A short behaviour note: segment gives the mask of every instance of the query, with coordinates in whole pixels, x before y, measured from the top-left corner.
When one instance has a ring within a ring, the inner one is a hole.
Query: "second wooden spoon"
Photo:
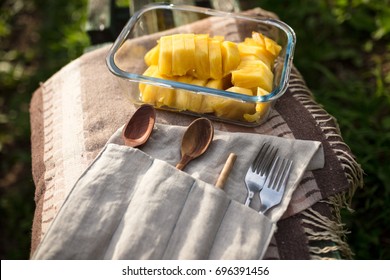
[[[206,118],[198,118],[191,123],[183,136],[181,147],[181,155],[182,157],[180,161],[176,166],[179,170],[183,170],[186,165],[192,160],[200,156],[206,151],[210,144],[213,138],[214,134],[214,129],[211,121]]]

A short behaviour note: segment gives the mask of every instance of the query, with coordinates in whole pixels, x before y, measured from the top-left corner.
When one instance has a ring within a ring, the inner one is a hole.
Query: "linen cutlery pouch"
[[[35,258],[52,259],[201,259],[261,259],[275,228],[274,223],[264,216],[229,198],[222,190],[180,171],[163,161],[151,157],[139,150],[109,143],[100,155],[82,176],[66,200],[61,210],[36,253]]]
[[[300,146],[285,139],[273,139],[277,137],[254,135],[230,134],[216,131],[213,144],[201,159],[196,160],[183,172],[176,169],[172,163],[178,162],[177,150],[168,147],[180,147],[180,136],[184,132],[184,127],[156,125],[153,135],[142,151],[121,145],[119,128],[98,156],[79,178],[63,205],[33,257],[35,259],[261,259],[263,256],[276,229],[276,223],[288,204],[289,194],[306,168],[319,168],[324,157],[318,152],[322,150],[319,143],[300,143]],[[246,193],[243,179],[260,141],[271,141],[276,145],[278,141],[286,140],[287,149],[294,147],[299,151],[304,148],[305,155],[299,153],[294,160],[300,159],[289,179],[289,188],[280,206],[276,207],[269,217],[243,205]],[[239,154],[235,166],[223,191],[213,186],[212,182],[218,174],[206,170],[222,170],[223,157],[217,155],[226,154],[226,151],[233,151]]]

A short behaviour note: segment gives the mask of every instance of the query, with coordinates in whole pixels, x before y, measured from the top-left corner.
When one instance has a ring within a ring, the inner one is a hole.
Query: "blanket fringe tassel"
[[[345,258],[350,259],[354,256],[346,241],[346,236],[349,232],[343,228],[345,225],[341,223],[341,216],[340,209],[346,209],[352,212],[351,203],[353,197],[356,190],[363,187],[363,171],[360,165],[350,151],[350,149],[343,139],[336,119],[325,111],[322,106],[314,102],[313,95],[306,85],[300,72],[294,67],[290,77],[290,89],[296,99],[302,103],[313,116],[318,126],[323,132],[326,138],[341,164],[345,172],[349,187],[347,193],[334,196],[322,202],[330,204],[333,210],[334,220],[329,219],[311,208],[306,210],[302,213],[305,217],[302,223],[306,224],[305,229],[309,242],[310,251],[312,259],[336,259],[338,254]],[[325,244],[329,244],[329,246],[322,246]],[[317,246],[321,243],[321,247]]]

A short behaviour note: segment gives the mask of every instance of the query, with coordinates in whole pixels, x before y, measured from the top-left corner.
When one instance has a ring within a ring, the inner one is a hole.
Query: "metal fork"
[[[268,143],[264,143],[258,153],[256,157],[249,168],[245,177],[245,182],[248,193],[245,203],[246,206],[249,206],[255,194],[261,190],[266,180],[267,176],[271,169],[271,165],[274,160],[278,149],[274,148]]]
[[[268,177],[267,178],[263,188],[259,194],[261,202],[260,213],[264,213],[263,214],[273,207],[280,203],[284,194],[287,183],[288,178],[293,164],[292,160],[284,158],[278,156],[273,164]]]

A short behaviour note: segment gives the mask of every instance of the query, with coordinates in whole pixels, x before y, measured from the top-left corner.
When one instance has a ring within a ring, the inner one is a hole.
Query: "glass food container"
[[[243,13],[228,13],[205,8],[184,5],[162,4],[150,4],[136,12],[127,23],[109,51],[106,60],[109,70],[115,75],[121,78],[121,87],[132,103],[140,105],[147,103],[161,109],[173,111],[251,127],[256,126],[266,121],[275,101],[282,96],[287,89],[296,40],[295,34],[291,27],[279,20],[248,15]],[[253,45],[256,39],[262,42],[260,49],[268,48],[269,42],[276,42],[278,46],[277,51],[269,50],[275,54],[271,61],[265,62],[258,48],[247,48],[243,45]],[[269,70],[257,72],[257,68],[242,69],[249,65],[254,67],[267,65]],[[206,60],[206,76],[197,68]],[[269,80],[265,88],[259,89],[258,81],[261,85],[265,76]],[[210,73],[222,67],[222,76],[214,76]],[[207,53],[193,55],[202,48]],[[182,66],[186,64],[189,68],[183,73]],[[156,66],[150,62],[154,54]],[[232,69],[224,68],[234,64]],[[237,48],[240,55],[237,61]],[[209,42],[202,45],[201,40]],[[236,63],[231,64],[229,58]],[[245,75],[250,76],[248,81]],[[168,72],[163,72],[168,68]]]

